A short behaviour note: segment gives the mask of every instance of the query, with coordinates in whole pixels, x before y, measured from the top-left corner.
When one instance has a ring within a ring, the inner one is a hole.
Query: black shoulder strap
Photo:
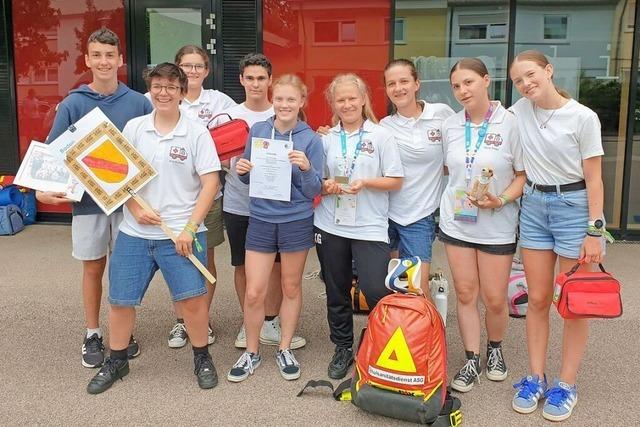
[[[310,380],[302,389],[296,396],[301,397],[307,390],[309,388],[325,387],[330,389],[332,393],[334,399],[338,401],[351,401],[350,385],[351,387],[351,379],[348,379],[339,384],[335,389],[332,383],[328,381],[324,380]]]

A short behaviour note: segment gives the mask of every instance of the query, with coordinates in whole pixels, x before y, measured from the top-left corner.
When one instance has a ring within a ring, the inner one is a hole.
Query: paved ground
[[[324,300],[320,296],[324,286],[317,280],[304,281],[304,306],[299,331],[308,341],[307,347],[295,352],[303,368],[301,380],[286,383],[279,375],[272,356],[274,349],[262,347],[265,361],[253,377],[241,384],[230,384],[223,377],[239,355],[233,344],[241,319],[232,283],[228,248],[224,245],[216,256],[220,277],[213,316],[219,340],[210,348],[222,380],[218,387],[209,391],[198,390],[192,371],[192,355],[189,349],[172,350],[166,346],[166,335],[172,323],[168,292],[160,276],[155,279],[139,312],[136,334],[142,348],[142,355],[131,363],[131,374],[103,395],[89,396],[84,387],[95,372],[80,365],[80,348],[83,329],[81,298],[79,282],[81,265],[70,257],[70,226],[35,225],[14,237],[0,237],[0,325],[0,424],[5,425],[80,425],[94,422],[107,425],[133,424],[138,425],[293,425],[302,423],[316,425],[399,425],[396,421],[370,415],[347,403],[333,401],[327,393],[312,393],[297,399],[295,395],[307,380],[326,378],[326,366],[334,350],[329,342]],[[640,267],[640,245],[617,244],[610,247],[607,267],[616,273],[624,285],[625,314],[621,319],[593,322],[590,346],[580,375],[580,401],[572,418],[565,426],[639,425],[640,415],[637,378],[640,328]],[[495,383],[485,380],[470,393],[462,397],[465,426],[536,426],[546,424],[539,411],[529,416],[516,415],[510,408],[511,385],[526,369],[523,320],[512,320],[504,348],[511,373],[504,383]],[[451,299],[448,331],[450,376],[464,362]],[[559,318],[554,314],[548,373],[552,375],[559,371]],[[442,247],[437,243],[434,263],[446,267]],[[308,259],[307,272],[318,268],[313,252]],[[365,319],[358,316],[357,324],[362,325]]]

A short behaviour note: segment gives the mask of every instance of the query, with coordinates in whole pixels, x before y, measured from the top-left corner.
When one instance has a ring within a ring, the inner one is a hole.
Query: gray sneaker
[[[183,322],[177,322],[176,323],[171,330],[168,339],[168,346],[171,348],[180,348],[185,346],[188,340],[188,336],[186,328]]]
[[[228,381],[233,382],[240,382],[245,380],[251,374],[253,374],[255,369],[259,367],[261,363],[261,359],[259,354],[247,352],[244,352],[237,361],[229,372],[227,376]]]
[[[472,358],[467,360],[467,362],[454,377],[454,378],[451,384],[451,388],[456,391],[463,392],[467,392],[472,389],[476,380],[479,380],[481,373],[480,360],[479,355],[476,355]]]
[[[246,340],[246,333],[244,324],[242,324],[242,326],[238,334],[234,343],[235,348],[246,348],[247,345]]]
[[[289,348],[284,350],[278,350],[276,353],[276,361],[282,376],[285,380],[294,380],[300,378],[300,366],[298,362],[293,354]]]
[[[276,346],[280,344],[281,336],[280,317],[276,317],[270,321],[264,321],[260,334],[260,343],[262,344]],[[290,345],[290,349],[298,349],[304,347],[306,344],[306,339],[299,336],[294,336],[291,341]]]

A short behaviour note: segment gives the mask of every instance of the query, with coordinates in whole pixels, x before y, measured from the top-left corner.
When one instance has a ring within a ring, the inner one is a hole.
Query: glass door
[[[131,10],[131,81],[132,87],[141,92],[146,92],[146,86],[143,78],[145,69],[163,62],[173,62],[175,54],[180,47],[188,44],[192,44],[203,47],[209,54],[211,64],[215,64],[213,57],[215,53],[215,27],[212,0],[133,0]],[[206,88],[214,88],[213,69],[203,83]]]

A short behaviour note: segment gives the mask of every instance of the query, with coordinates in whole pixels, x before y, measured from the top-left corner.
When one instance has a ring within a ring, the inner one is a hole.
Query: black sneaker
[[[128,359],[132,359],[136,357],[140,354],[140,347],[139,345],[133,336],[131,336],[130,339],[127,349],[127,353]]]
[[[352,349],[339,347],[336,347],[334,355],[328,367],[328,376],[333,379],[340,379],[344,378],[347,374],[350,366],[353,362],[353,353]]]
[[[104,359],[104,351],[103,338],[94,333],[88,338],[85,336],[82,347],[82,366],[89,368],[94,368],[102,366]]]
[[[212,361],[211,355],[207,353],[202,353],[194,356],[194,364],[195,366],[194,373],[197,377],[199,387],[203,389],[210,389],[214,387],[218,384],[218,378],[216,370]]]
[[[287,380],[294,380],[300,378],[300,367],[299,363],[289,348],[283,350],[278,350],[276,353],[276,361],[280,371],[283,378]]]
[[[488,379],[494,381],[501,381],[505,380],[508,374],[508,370],[503,356],[501,346],[497,347],[491,347],[489,344],[487,347],[487,372],[486,374]]]
[[[469,392],[473,387],[477,378],[478,382],[481,374],[480,359],[479,355],[474,355],[473,358],[467,360],[467,362],[454,377],[451,386],[452,389],[460,392]]]
[[[128,360],[124,360],[107,358],[99,372],[92,378],[87,387],[87,392],[90,394],[98,394],[103,392],[110,388],[117,379],[121,379],[129,373],[129,367]]]

